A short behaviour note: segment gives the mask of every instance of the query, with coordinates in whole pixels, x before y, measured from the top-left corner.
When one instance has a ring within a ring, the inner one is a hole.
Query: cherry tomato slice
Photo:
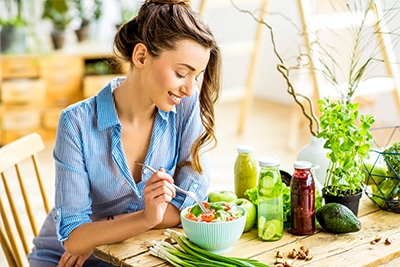
[[[205,201],[202,201],[202,203],[206,209],[210,206],[210,203]]]
[[[198,221],[197,217],[191,213],[188,213],[186,216],[187,219],[195,221]]]
[[[206,222],[210,222],[214,220],[215,216],[213,213],[205,213],[201,215],[202,220]]]

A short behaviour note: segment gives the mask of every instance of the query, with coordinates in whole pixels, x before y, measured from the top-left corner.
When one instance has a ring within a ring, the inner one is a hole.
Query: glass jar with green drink
[[[265,241],[273,241],[280,240],[283,235],[283,194],[282,196],[283,186],[279,168],[280,166],[280,160],[277,158],[264,158],[259,160],[260,170],[258,181],[258,234],[259,238]]]
[[[257,163],[253,153],[254,147],[246,145],[242,145],[237,147],[238,154],[234,166],[234,186],[235,192],[238,198],[248,198],[244,194],[246,190],[256,187],[257,179]]]

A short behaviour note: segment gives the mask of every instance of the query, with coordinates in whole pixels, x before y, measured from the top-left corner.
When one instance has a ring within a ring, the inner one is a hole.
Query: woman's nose
[[[196,89],[197,83],[196,79],[187,79],[184,85],[184,86],[181,87],[181,92],[186,96],[191,96],[193,94],[195,87]]]

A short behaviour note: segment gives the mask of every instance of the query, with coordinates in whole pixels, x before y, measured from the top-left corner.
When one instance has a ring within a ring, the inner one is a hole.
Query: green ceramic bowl
[[[246,218],[245,210],[242,208],[237,206],[237,208],[242,210],[245,214],[243,216],[237,219],[231,221],[223,222],[212,222],[214,223],[199,222],[187,219],[185,216],[191,207],[185,209],[181,211],[181,220],[183,229],[186,235],[190,241],[202,248],[206,250],[217,254],[221,254],[230,250],[231,247],[238,241],[242,234],[245,226]]]

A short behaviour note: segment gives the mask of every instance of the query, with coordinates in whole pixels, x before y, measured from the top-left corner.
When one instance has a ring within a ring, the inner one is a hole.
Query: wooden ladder
[[[224,94],[221,100],[235,100],[239,99],[241,102],[237,131],[240,135],[243,132],[249,108],[250,108],[253,95],[253,90],[256,70],[260,53],[262,42],[263,25],[260,23],[255,23],[256,30],[253,40],[247,40],[250,42],[244,43],[243,40],[232,41],[228,43],[221,44],[221,48],[224,55],[237,55],[237,53],[247,53],[251,56],[247,69],[247,76],[245,84],[237,87],[237,89],[226,90],[231,92],[229,96],[228,93]],[[230,6],[232,9],[233,7],[229,0],[212,0],[214,1],[200,0],[198,11],[200,15],[204,16],[206,12],[214,8],[224,8]],[[259,11],[259,18],[262,19],[265,17],[269,0],[257,0],[260,4]],[[234,0],[235,4],[239,4],[240,2],[245,3],[249,1],[239,0]]]

